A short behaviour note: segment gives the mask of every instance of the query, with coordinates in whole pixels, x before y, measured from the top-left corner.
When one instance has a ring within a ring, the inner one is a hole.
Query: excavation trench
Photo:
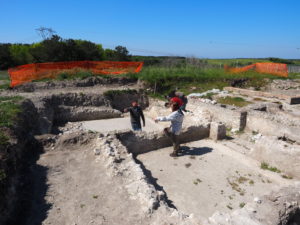
[[[100,151],[100,157],[95,159],[94,151],[96,143],[100,135],[105,141],[106,133],[113,133],[121,145],[117,148],[125,148],[127,151],[124,157],[113,161],[121,166],[125,163],[131,164],[127,153],[132,153],[134,157],[134,162],[140,166],[149,184],[154,186],[156,191],[162,191],[165,195],[164,200],[169,207],[187,214],[193,214],[208,218],[218,211],[229,213],[252,204],[254,199],[292,183],[276,174],[260,169],[258,162],[233,150],[224,144],[226,141],[216,142],[209,139],[211,128],[210,124],[194,125],[185,126],[179,139],[182,144],[182,152],[178,158],[170,158],[169,154],[172,150],[170,140],[162,134],[163,127],[154,123],[146,117],[147,126],[143,132],[133,132],[128,130],[130,127],[129,118],[120,118],[122,109],[129,106],[132,100],[138,100],[144,109],[150,104],[147,97],[137,92],[128,92],[123,94],[108,95],[82,94],[74,93],[62,95],[47,96],[37,100],[31,110],[35,110],[38,118],[36,127],[32,129],[33,133],[45,134],[36,138],[39,142],[39,148],[35,148],[36,153],[30,164],[26,166],[28,172],[26,176],[33,178],[25,188],[32,191],[23,202],[30,201],[28,210],[19,215],[17,219],[19,224],[32,224],[37,223],[68,224],[85,224],[90,221],[96,224],[142,224],[151,220],[140,209],[140,201],[130,198],[127,192],[119,187],[128,187],[122,176],[118,177],[107,175],[107,171],[110,167],[104,167],[107,162]],[[101,133],[78,131],[72,133],[52,136],[48,134],[57,126],[72,121],[87,121],[83,123],[84,130],[95,130]],[[299,223],[299,210],[289,211],[280,224],[294,225]],[[239,127],[245,128],[246,113],[240,111],[234,114],[235,122]]]
[[[122,134],[118,134],[118,137],[127,148],[130,153],[134,153],[136,162],[141,165],[144,172],[148,179],[157,189],[165,192],[169,206],[177,209],[185,213],[199,215],[205,218],[212,216],[215,211],[229,212],[244,207],[248,202],[252,202],[255,197],[263,195],[279,187],[286,182],[282,178],[271,175],[260,170],[257,164],[252,160],[248,159],[244,156],[233,151],[221,144],[205,138],[204,134],[201,136],[198,129],[194,134],[195,140],[191,139],[186,143],[182,143],[182,152],[180,156],[172,159],[169,155],[172,151],[169,140],[152,134],[136,134],[130,133]]]

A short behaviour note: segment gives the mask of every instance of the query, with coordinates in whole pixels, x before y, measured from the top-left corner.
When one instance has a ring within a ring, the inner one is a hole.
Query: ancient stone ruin
[[[171,110],[164,107],[164,102],[149,98],[135,80],[90,78],[79,82],[44,82],[22,85],[12,91],[2,91],[1,96],[23,96],[21,119],[2,163],[7,170],[9,178],[1,189],[5,194],[1,202],[0,224],[153,224],[254,225],[300,225],[300,103],[300,83],[289,81],[274,81],[270,89],[264,92],[227,87],[222,91],[216,90],[203,94],[193,94],[189,96],[188,111],[185,115],[184,125],[180,138],[182,152],[179,157],[172,158],[168,155],[172,150],[170,140],[161,132],[169,123],[154,123],[153,118],[159,115],[168,115]],[[134,100],[138,100],[146,116],[146,126],[142,132],[133,132],[130,128],[129,117],[121,111]],[[248,104],[238,106],[221,102],[225,99],[241,99]],[[287,84],[294,88],[285,90]]]

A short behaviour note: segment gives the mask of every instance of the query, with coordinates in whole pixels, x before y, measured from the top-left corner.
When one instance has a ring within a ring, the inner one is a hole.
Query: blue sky
[[[102,44],[106,48],[113,48],[118,45],[126,46],[131,54],[148,55],[172,55],[189,56],[205,58],[267,57],[300,58],[300,0],[254,0],[250,1],[218,0],[195,1],[187,0],[153,0],[149,1],[143,0],[95,0],[91,1],[73,0],[0,0],[0,42],[17,42],[30,43],[42,40],[34,30],[40,26],[49,27],[55,30],[57,34],[64,38],[83,39]]]

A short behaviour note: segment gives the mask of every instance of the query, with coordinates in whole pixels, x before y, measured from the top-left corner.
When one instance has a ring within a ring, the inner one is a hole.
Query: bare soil
[[[130,199],[126,191],[123,187],[122,177],[115,177],[113,178],[108,175],[101,159],[96,160],[91,146],[71,147],[67,148],[66,147],[53,150],[45,153],[41,155],[34,169],[34,173],[36,182],[36,190],[32,200],[34,206],[29,217],[25,224],[29,225],[40,224],[69,224],[73,225],[78,224],[143,224],[148,221],[139,209],[139,201]]]

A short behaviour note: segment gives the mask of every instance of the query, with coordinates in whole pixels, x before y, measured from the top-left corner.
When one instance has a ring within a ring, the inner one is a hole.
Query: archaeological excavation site
[[[300,225],[300,80],[274,79],[263,91],[229,86],[222,90],[214,89],[200,93],[188,94],[187,112],[184,112],[183,128],[179,136],[181,147],[178,157],[169,157],[172,150],[172,143],[168,137],[164,135],[163,129],[170,126],[169,122],[155,123],[154,118],[171,114],[170,108],[165,108],[165,101],[150,97],[147,88],[139,80],[116,76],[112,78],[91,77],[81,80],[34,82],[20,85],[10,90],[1,90],[1,104],[11,108],[6,118],[7,127],[0,136],[1,145],[0,166],[0,224],[15,225],[19,224],[70,225],[111,224],[130,225],[140,224],[217,225]],[[142,131],[132,131],[130,124],[130,115],[123,110],[130,106],[132,101],[138,101],[145,115],[146,124]],[[10,116],[14,111],[17,115],[11,125]]]

